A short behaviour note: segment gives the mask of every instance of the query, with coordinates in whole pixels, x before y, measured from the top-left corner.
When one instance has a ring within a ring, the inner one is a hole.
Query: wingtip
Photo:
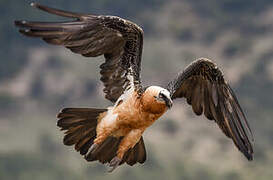
[[[21,23],[21,21],[17,20],[15,20],[14,23],[15,26],[19,26]]]
[[[19,32],[25,34],[23,33],[27,33],[31,31],[28,29],[19,29]]]
[[[252,155],[248,155],[247,159],[250,161],[254,160],[253,159],[253,155],[251,154]]]
[[[31,2],[30,5],[32,7],[34,7],[43,11],[50,13],[50,14],[54,14],[60,16],[74,18],[80,18],[82,14],[74,13],[70,12],[57,9],[53,8],[43,5],[40,4],[35,2]]]
[[[31,1],[30,6],[35,7],[39,6],[38,5],[36,2],[32,2]]]
[[[26,24],[27,22],[24,20],[15,20],[14,23],[15,26],[22,26]]]
[[[246,152],[244,153],[245,157],[249,160],[247,161],[252,161],[253,159],[253,151],[249,152]]]

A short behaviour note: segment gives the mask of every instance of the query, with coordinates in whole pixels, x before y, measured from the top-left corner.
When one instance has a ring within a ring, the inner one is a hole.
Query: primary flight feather
[[[245,116],[233,91],[225,80],[221,71],[213,62],[205,58],[198,59],[192,63],[164,88],[156,86],[142,87],[140,79],[141,61],[143,42],[143,31],[139,26],[127,20],[114,16],[110,16],[74,13],[51,8],[35,3],[31,3],[32,6],[49,13],[74,19],[66,22],[45,22],[15,21],[15,25],[19,28],[19,32],[27,36],[40,38],[50,44],[65,46],[73,52],[88,57],[105,56],[105,61],[100,67],[101,80],[104,86],[105,97],[115,104],[107,109],[89,108],[65,108],[58,115],[58,120],[57,124],[65,133],[63,141],[65,145],[74,145],[76,151],[83,155],[87,161],[98,161],[108,164],[111,172],[118,166],[124,163],[132,165],[146,162],[146,151],[142,135],[144,131],[169,109],[171,108],[174,99],[184,97],[191,106],[196,115],[204,114],[209,120],[214,120],[222,130],[226,136],[232,139],[236,147],[245,155],[248,160],[252,160],[253,156],[252,140],[253,141],[252,133]]]

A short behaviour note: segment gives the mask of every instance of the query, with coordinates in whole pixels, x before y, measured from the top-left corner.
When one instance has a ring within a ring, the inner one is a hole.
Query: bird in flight
[[[192,106],[193,112],[198,116],[203,114],[210,120],[216,122],[226,136],[232,139],[235,145],[245,156],[249,160],[253,160],[253,136],[245,116],[233,91],[224,78],[222,72],[211,60],[204,58],[197,59],[188,66],[163,88],[158,86],[142,87],[140,78],[142,50],[143,46],[143,30],[134,23],[115,16],[111,16],[75,13],[65,11],[47,7],[36,3],[31,3],[31,6],[52,14],[73,19],[65,22],[47,22],[15,21],[15,25],[19,28],[19,32],[27,36],[40,38],[49,44],[65,46],[73,52],[88,57],[104,56],[105,62],[100,65],[101,80],[104,85],[105,98],[112,102],[113,106],[106,108],[64,108],[57,116],[58,120],[57,124],[65,134],[63,141],[64,145],[73,146],[88,161],[98,161],[109,166],[110,172],[120,165],[126,163],[132,166],[137,163],[144,163],[146,159],[146,152],[142,133],[168,110],[172,107],[174,98],[186,98],[187,103]]]

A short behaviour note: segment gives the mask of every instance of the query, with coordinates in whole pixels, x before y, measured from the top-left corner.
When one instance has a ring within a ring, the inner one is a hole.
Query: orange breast
[[[137,94],[135,93],[129,98],[125,101],[123,102],[114,109],[114,113],[118,113],[117,121],[117,125],[120,129],[114,134],[117,136],[123,136],[133,129],[140,129],[144,130],[156,121],[167,109],[165,105],[157,103],[156,101],[152,101],[152,99],[142,99],[142,97],[138,98]]]

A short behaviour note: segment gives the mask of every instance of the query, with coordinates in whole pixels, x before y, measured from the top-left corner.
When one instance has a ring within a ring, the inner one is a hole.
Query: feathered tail
[[[80,152],[81,156],[86,154],[93,143],[93,141],[96,137],[97,117],[102,113],[106,112],[108,110],[106,109],[84,108],[64,108],[57,116],[58,120],[57,125],[62,129],[60,130],[65,130],[65,135],[63,139],[63,143],[68,146],[75,145],[75,150]]]
[[[96,137],[96,130],[98,117],[107,111],[107,109],[85,108],[64,108],[57,116],[58,120],[57,124],[61,129],[65,131],[65,135],[63,141],[64,144],[70,146],[75,144],[75,150],[80,152],[81,155],[84,155],[87,161],[95,161],[97,160],[102,163],[109,163],[116,155],[117,150],[120,143],[123,137],[115,138],[117,137],[110,136],[101,144],[97,147],[91,152],[88,152],[89,148],[92,146],[93,142]],[[146,152],[144,142],[142,136],[140,140],[133,148],[128,150],[125,154],[122,160],[119,165],[123,164],[125,162],[131,166],[137,163],[144,163],[146,159]]]

